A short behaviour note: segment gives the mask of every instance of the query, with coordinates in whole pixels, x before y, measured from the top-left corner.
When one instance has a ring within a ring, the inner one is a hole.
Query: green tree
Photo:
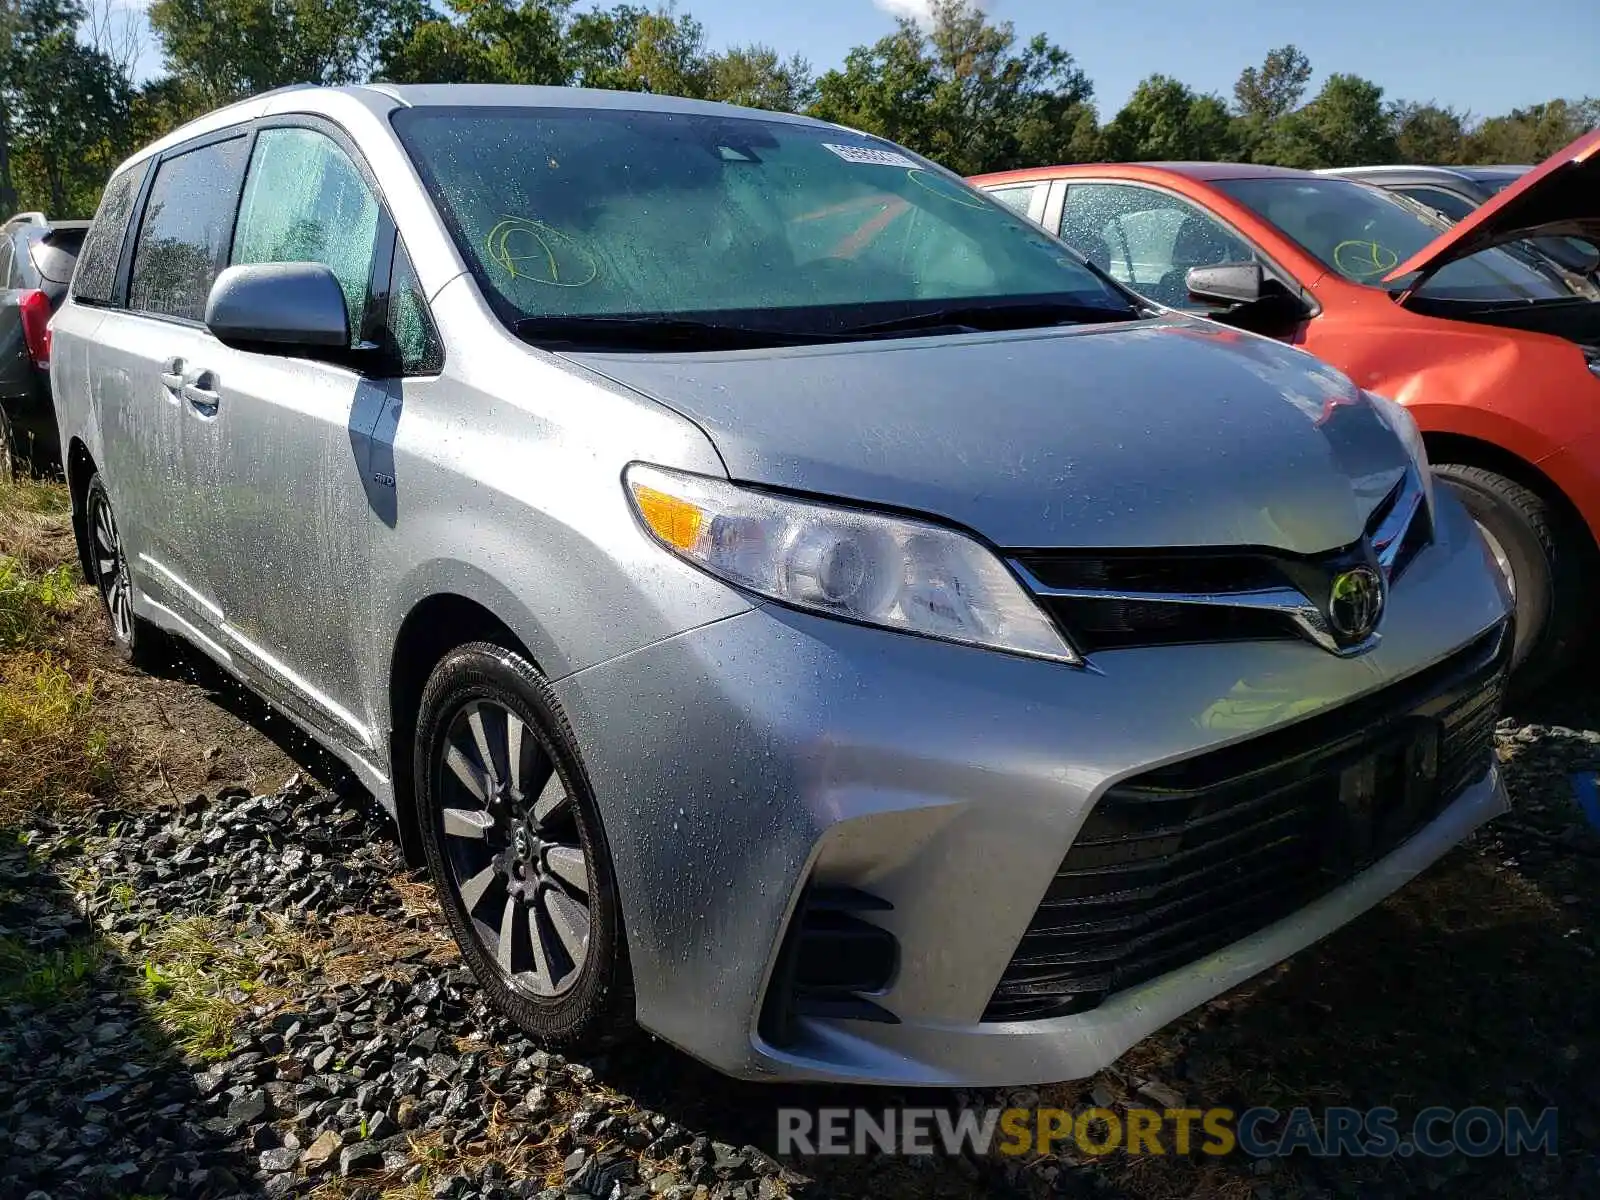
[[[570,82],[583,86],[705,98],[709,85],[709,65],[705,51],[703,26],[690,15],[679,15],[670,8],[652,10],[623,3],[610,9],[585,12],[572,20],[566,34]]]
[[[776,50],[762,45],[750,45],[712,54],[707,65],[708,98],[740,105],[777,111],[800,112],[812,103],[815,97],[815,83],[809,62],[797,55],[783,61]]]
[[[1292,43],[1269,52],[1260,68],[1247,66],[1241,73],[1234,87],[1235,106],[1239,116],[1268,125],[1289,113],[1300,103],[1312,72],[1309,58]]]
[[[1396,106],[1393,115],[1398,161],[1421,164],[1449,164],[1463,161],[1466,119],[1463,113],[1431,103],[1404,102]]]
[[[124,72],[104,53],[78,41],[76,32],[86,13],[78,0],[0,0],[0,206],[7,214],[18,207],[46,209],[57,215],[75,215],[98,196],[100,182],[129,139],[128,117],[131,86]]]
[[[379,74],[394,82],[493,82],[527,84],[562,84],[568,82],[569,69],[565,39],[567,4],[535,0],[448,0],[448,12],[431,11],[407,29],[391,31],[381,46]]]
[[[1590,98],[1579,101],[1557,99],[1485,120],[1468,136],[1465,160],[1479,163],[1536,164],[1564,147],[1579,135],[1600,125],[1600,99]]]
[[[872,46],[852,49],[842,67],[819,78],[813,115],[899,141],[964,174],[1044,162],[1071,161],[1093,148],[1092,85],[1068,52],[1039,35],[1019,47],[1011,23],[993,24],[971,0],[933,0],[928,29],[903,19],[895,32]]]
[[[292,83],[344,84],[369,78],[388,45],[408,39],[411,30],[431,13],[422,0],[155,0],[149,11],[150,24],[162,48],[168,70],[212,106]]]
[[[1128,102],[1103,132],[1105,156],[1118,161],[1157,160],[1226,160],[1237,156],[1231,121],[1224,102],[1214,95],[1198,95],[1173,77],[1157,74],[1141,82]]]
[[[1398,155],[1391,112],[1383,104],[1383,88],[1355,75],[1336,74],[1329,76],[1320,92],[1311,102],[1279,119],[1253,155],[1256,161],[1309,169],[1393,162]]]

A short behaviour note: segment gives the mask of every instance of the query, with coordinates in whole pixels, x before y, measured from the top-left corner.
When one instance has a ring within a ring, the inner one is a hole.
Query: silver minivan
[[[1039,1082],[1089,1074],[1163,1023],[1333,930],[1416,874],[1507,803],[1491,752],[1509,645],[1505,590],[1464,510],[1435,489],[1411,418],[1298,350],[1148,306],[1048,235],[927,160],[879,139],[809,119],[682,100],[566,89],[376,85],[280,91],[204,117],[136,155],[111,178],[54,329],[52,376],[85,570],[103,594],[118,647],[138,658],[159,634],[182,637],[256,689],[351,767],[394,816],[407,854],[428,867],[469,968],[502,1011],[550,1042],[591,1044],[638,1025],[734,1075],[925,1084]]]

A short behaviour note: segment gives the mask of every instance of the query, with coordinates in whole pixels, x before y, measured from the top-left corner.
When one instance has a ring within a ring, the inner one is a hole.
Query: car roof
[[[208,113],[140,149],[118,166],[117,172],[205,133],[218,131],[265,116],[292,114],[322,115],[336,120],[358,108],[383,118],[398,108],[465,107],[554,108],[675,113],[767,120],[845,131],[844,127],[793,114],[751,109],[722,103],[651,94],[554,86],[490,84],[405,84],[375,83],[337,87],[302,84],[276,89]]]
[[[1423,164],[1388,164],[1323,169],[1316,173],[1356,179],[1381,179],[1417,181],[1463,179],[1473,181],[1515,180],[1532,168],[1525,165],[1500,165],[1470,166]]]
[[[1038,181],[1042,179],[1126,173],[1135,177],[1148,173],[1174,175],[1201,181],[1250,178],[1312,178],[1316,173],[1295,169],[1259,164],[1215,162],[1146,161],[1122,163],[1089,163],[1067,164],[1041,168],[1015,170],[975,176],[973,180],[987,187],[1010,182]]]

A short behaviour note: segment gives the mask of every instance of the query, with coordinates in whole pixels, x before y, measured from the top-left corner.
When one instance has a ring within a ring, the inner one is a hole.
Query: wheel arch
[[[416,866],[424,861],[412,768],[417,713],[424,688],[437,665],[455,648],[474,642],[489,642],[519,655],[540,670],[540,662],[506,622],[484,604],[461,593],[441,592],[426,596],[413,605],[399,625],[391,652],[388,675],[390,766],[396,820],[402,849],[409,864]]]
[[[1501,445],[1468,435],[1450,432],[1424,430],[1422,437],[1432,464],[1457,463],[1491,470],[1524,486],[1555,507],[1567,523],[1588,533],[1588,550],[1600,554],[1595,533],[1578,507],[1555,479],[1539,467]]]
[[[81,571],[86,582],[94,583],[93,566],[90,560],[87,531],[86,500],[89,481],[99,469],[82,438],[74,437],[70,442],[63,462],[69,491],[73,530]]]

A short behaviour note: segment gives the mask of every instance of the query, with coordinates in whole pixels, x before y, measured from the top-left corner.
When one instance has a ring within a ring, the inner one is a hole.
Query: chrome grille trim
[[[1007,563],[1031,593],[1042,600],[1082,601],[1129,605],[1176,606],[1192,609],[1244,610],[1275,615],[1304,639],[1339,657],[1351,657],[1367,652],[1381,640],[1381,630],[1356,644],[1341,644],[1320,605],[1299,588],[1291,586],[1185,591],[1089,587],[1062,587],[1046,584],[1022,556],[1012,555]],[[1417,548],[1431,540],[1431,528],[1414,530],[1417,520],[1431,521],[1422,477],[1414,466],[1409,468],[1371,515],[1364,538],[1355,549],[1369,552],[1365,558],[1377,566],[1387,586],[1399,577]],[[1072,641],[1074,629],[1063,625],[1062,633]],[[1412,533],[1425,534],[1422,543]],[[1348,554],[1352,547],[1333,554]]]

